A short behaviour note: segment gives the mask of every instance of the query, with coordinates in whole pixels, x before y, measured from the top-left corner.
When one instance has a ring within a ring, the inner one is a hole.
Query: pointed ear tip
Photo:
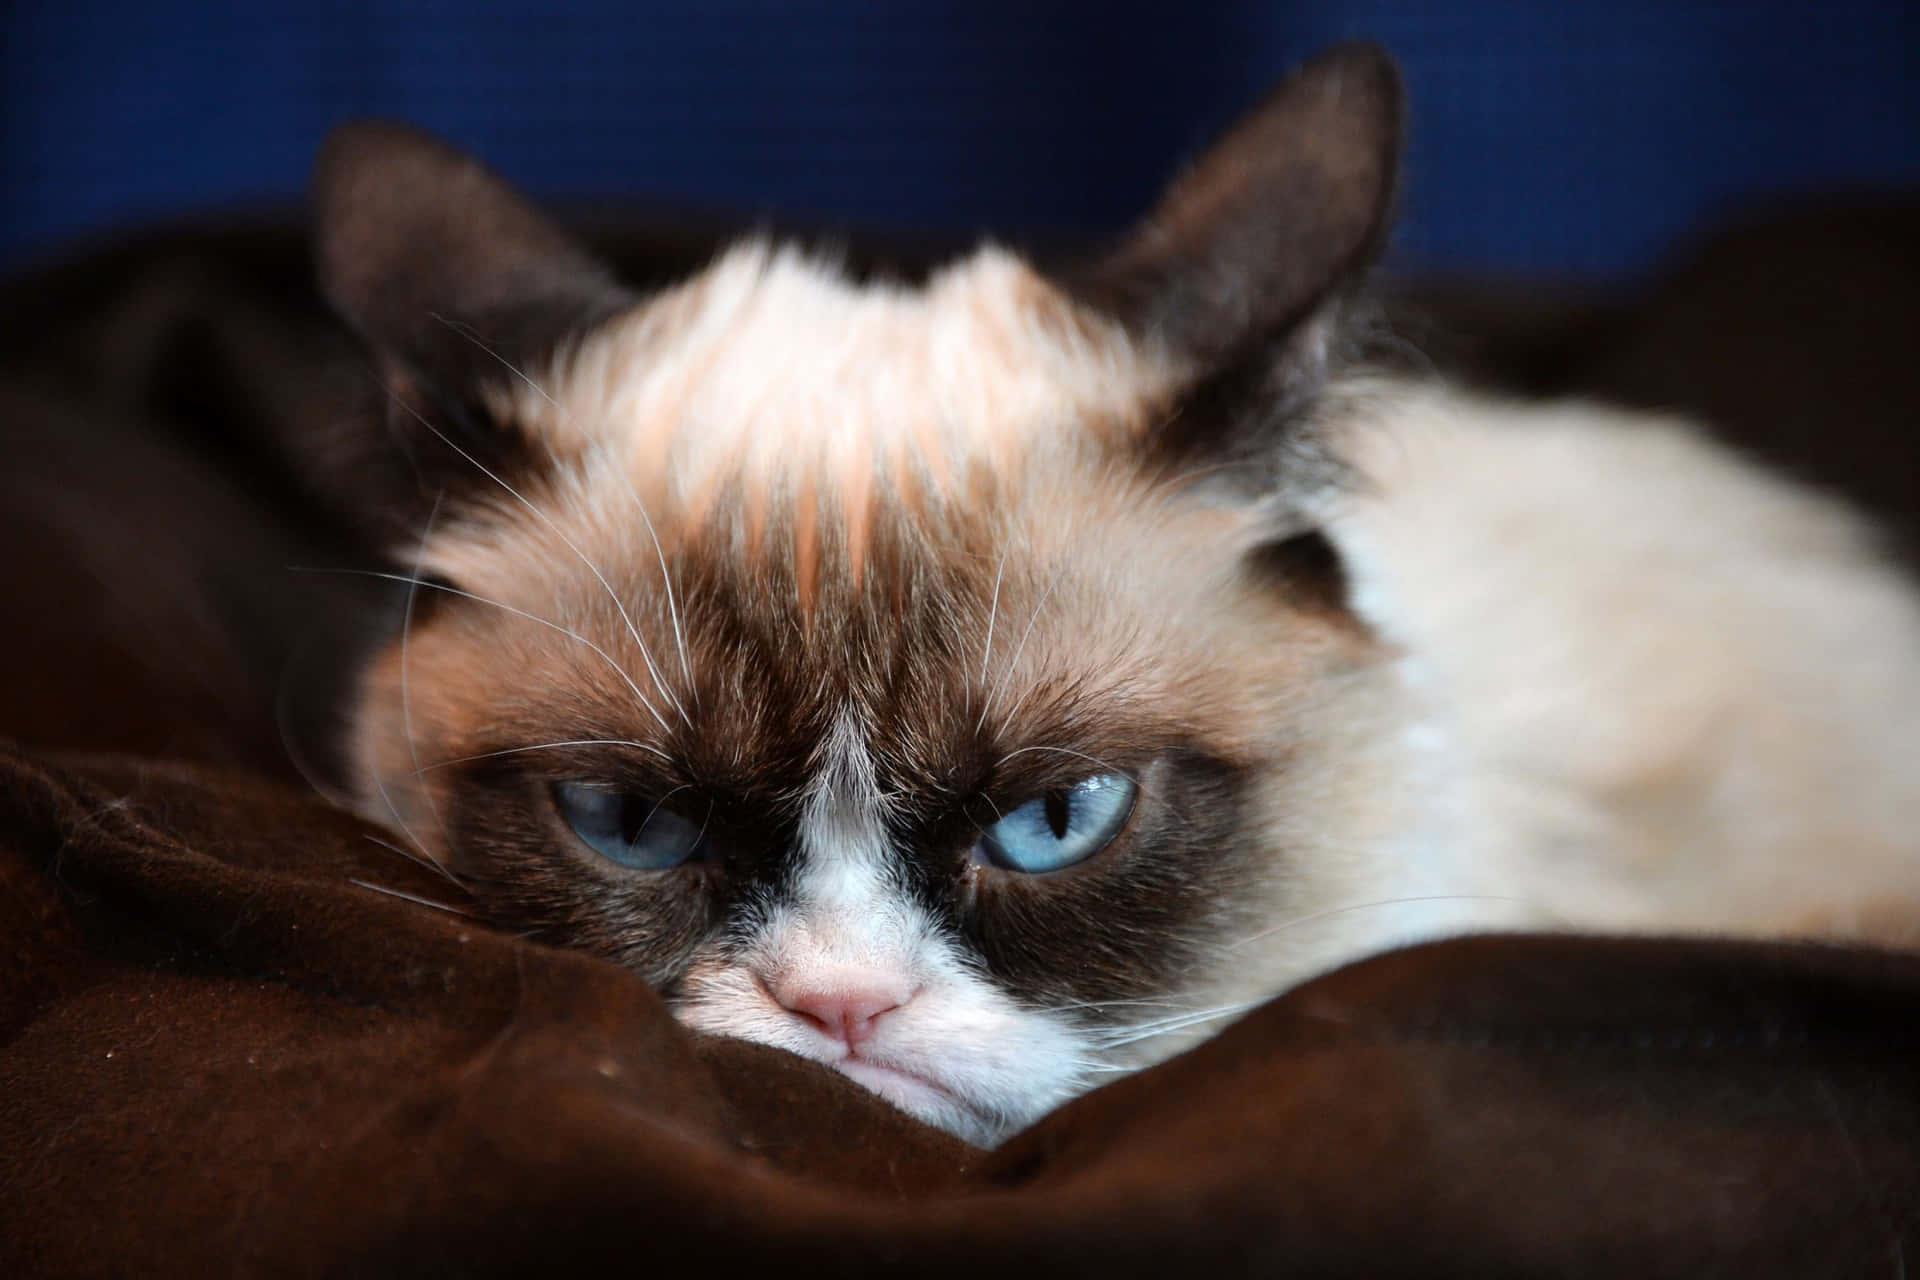
[[[384,201],[373,197],[383,184],[375,176],[428,152],[446,152],[446,146],[413,126],[382,118],[359,118],[332,127],[318,149],[310,179],[309,190],[313,261],[323,294],[342,316],[359,316],[363,311],[370,267],[369,244],[380,240],[374,232]]]
[[[317,153],[309,187],[318,202],[323,204],[370,168],[402,162],[417,164],[424,162],[444,163],[463,159],[458,152],[437,137],[415,126],[389,119],[370,117],[350,120],[335,126],[324,138]]]
[[[1297,75],[1301,77],[1336,79],[1344,84],[1358,84],[1368,99],[1380,105],[1388,116],[1397,123],[1404,109],[1405,83],[1398,62],[1382,44],[1368,40],[1356,40],[1340,44],[1326,50],[1306,64]]]
[[[1323,51],[1315,60],[1340,61],[1358,68],[1366,68],[1384,76],[1398,78],[1398,62],[1384,45],[1371,39],[1353,39],[1336,44]]]
[[[1325,49],[1279,80],[1216,145],[1216,153],[1250,144],[1267,160],[1313,145],[1357,147],[1379,154],[1388,172],[1396,170],[1406,123],[1404,84],[1396,61],[1380,44],[1356,40]]]

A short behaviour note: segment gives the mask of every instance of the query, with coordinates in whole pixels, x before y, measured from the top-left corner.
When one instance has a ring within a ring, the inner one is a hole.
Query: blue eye
[[[985,832],[980,844],[994,864],[1031,875],[1056,870],[1081,862],[1108,846],[1129,818],[1137,789],[1133,782],[1118,775],[1098,775],[1065,788],[1051,791],[1009,812]]]
[[[633,794],[585,784],[564,782],[553,784],[553,795],[560,814],[584,843],[617,865],[635,870],[667,870],[682,864],[702,851],[705,843],[702,829],[660,803]]]

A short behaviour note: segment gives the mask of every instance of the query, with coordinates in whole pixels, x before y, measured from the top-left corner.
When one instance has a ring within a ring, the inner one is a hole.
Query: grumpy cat
[[[367,343],[386,394],[385,420],[343,427],[331,450],[384,520],[410,599],[347,717],[360,804],[447,870],[491,923],[627,965],[656,986],[689,1027],[777,1046],[830,1065],[908,1111],[976,1142],[993,1143],[1080,1091],[1168,1055],[1307,975],[1403,941],[1474,929],[1523,927],[1843,934],[1893,930],[1919,894],[1920,605],[1852,513],[1713,446],[1684,423],[1579,405],[1519,405],[1479,397],[1371,360],[1365,278],[1388,230],[1401,127],[1398,77],[1382,53],[1347,46],[1306,65],[1172,183],[1152,213],[1104,257],[1050,271],[991,244],[913,284],[853,277],[815,253],[751,238],[673,288],[636,294],[475,162],[400,126],[348,125],[326,147],[317,179],[318,264],[328,297]]]

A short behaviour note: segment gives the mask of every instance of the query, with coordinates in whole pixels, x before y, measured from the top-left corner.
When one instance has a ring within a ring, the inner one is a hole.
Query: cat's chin
[[[927,1077],[860,1058],[850,1057],[833,1064],[833,1068],[863,1088],[917,1119],[980,1146],[993,1146],[1007,1135],[1005,1123],[986,1117],[951,1091]]]

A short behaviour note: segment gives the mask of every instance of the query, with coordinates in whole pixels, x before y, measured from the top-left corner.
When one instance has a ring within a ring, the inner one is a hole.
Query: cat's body
[[[1527,924],[1605,929],[1743,931],[1920,938],[1919,767],[1909,746],[1920,705],[1920,598],[1864,521],[1843,506],[1741,460],[1683,420],[1571,402],[1521,406],[1429,384],[1361,394],[1343,434],[1361,484],[1332,498],[1325,525],[1351,575],[1353,608],[1396,651],[1436,754],[1448,811],[1433,827],[1455,833],[1454,882],[1470,875],[1524,903]]]
[[[987,248],[914,287],[852,281],[804,254],[746,243],[676,290],[634,299],[473,165],[411,135],[377,128],[343,136],[322,170],[322,267],[334,298],[376,345],[417,471],[395,472],[396,554],[420,580],[400,636],[370,670],[351,732],[364,803],[460,876],[491,920],[627,963],[658,984],[691,1026],[792,1048],[962,1135],[990,1142],[1111,1074],[1161,1057],[1312,972],[1399,942],[1477,927],[1577,927],[1862,934],[1920,904],[1920,772],[1899,741],[1920,715],[1920,603],[1853,517],[1666,423],[1583,406],[1521,408],[1353,366],[1349,298],[1385,229],[1398,113],[1391,69],[1369,50],[1321,59],[1218,147],[1111,258],[1067,279]]]

